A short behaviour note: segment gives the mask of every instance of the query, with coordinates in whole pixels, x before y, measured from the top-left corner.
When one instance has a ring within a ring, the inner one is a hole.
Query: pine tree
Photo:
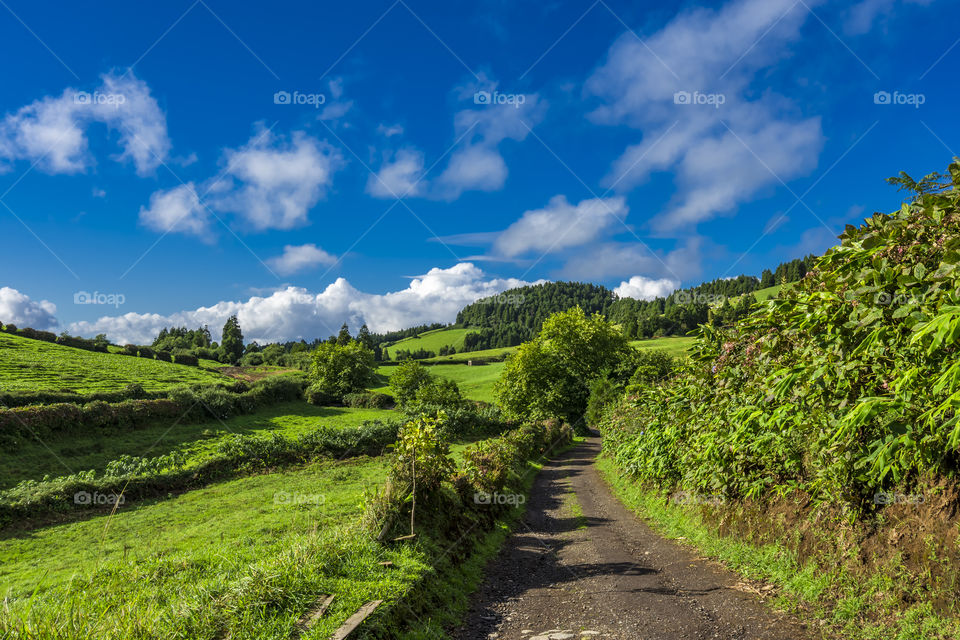
[[[358,333],[357,339],[364,347],[369,349],[373,349],[373,339],[371,335],[367,325],[364,323]]]
[[[343,346],[348,345],[352,338],[349,332],[348,326],[345,322],[341,327],[336,340],[336,345]]]
[[[223,328],[222,334],[221,347],[228,362],[234,363],[238,362],[243,354],[244,350],[244,344],[243,337],[237,316],[233,315],[228,318]]]

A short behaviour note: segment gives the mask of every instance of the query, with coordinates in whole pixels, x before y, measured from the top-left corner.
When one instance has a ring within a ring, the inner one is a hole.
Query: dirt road
[[[778,615],[762,604],[758,596],[744,591],[740,577],[655,534],[614,498],[592,463],[600,449],[599,439],[593,438],[545,466],[535,481],[526,514],[491,565],[463,628],[454,636],[460,640],[498,639],[503,640],[569,640],[587,638],[602,640],[806,640],[820,637],[787,616]]]

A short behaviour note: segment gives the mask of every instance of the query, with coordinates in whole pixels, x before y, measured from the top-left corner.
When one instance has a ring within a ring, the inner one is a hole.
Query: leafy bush
[[[603,376],[592,381],[589,387],[589,395],[587,407],[585,414],[586,423],[590,426],[597,426],[600,421],[605,407],[616,400],[622,389],[607,376]]]
[[[140,346],[138,349],[138,356],[142,358],[154,358],[154,351],[149,347],[144,346]]]
[[[356,408],[365,408],[380,409],[389,408],[393,403],[393,398],[386,394],[371,392],[347,394],[343,397],[343,402],[346,406]]]
[[[155,354],[156,359],[166,362],[172,362],[172,357],[170,353],[165,351],[156,351]]]
[[[395,446],[391,477],[401,484],[415,485],[418,489],[428,493],[437,490],[442,482],[450,476],[454,466],[453,460],[449,457],[449,444],[442,429],[446,416],[441,410],[434,417],[423,415],[406,423],[400,429]]]
[[[5,331],[9,333],[17,333],[18,329],[16,325],[12,324],[8,324],[4,325],[4,331]]]
[[[694,349],[696,364],[658,388],[642,388],[636,397],[620,401],[603,422],[607,443],[621,466],[651,483],[748,498],[795,490],[862,509],[874,509],[874,493],[896,486],[916,484],[924,478],[955,477],[960,469],[960,361],[955,357],[960,326],[960,163],[953,163],[947,176],[932,175],[918,182],[903,174],[892,182],[915,193],[913,200],[891,215],[875,214],[858,228],[848,225],[839,245],[820,257],[806,277],[729,328],[703,327]]]
[[[465,401],[456,382],[448,379],[432,379],[429,383],[421,385],[416,391],[411,405],[415,411],[417,406],[423,406],[427,405],[451,409],[455,409],[465,404]]]
[[[310,403],[319,406],[336,406],[343,404],[343,397],[327,391],[316,384],[311,384],[305,391],[305,398]]]
[[[241,357],[240,364],[244,366],[261,366],[264,362],[263,356],[257,352],[250,352]]]
[[[175,355],[175,363],[190,366],[198,366],[199,362],[198,358],[195,355],[182,353]]]
[[[495,386],[495,393],[498,403],[509,417],[539,419],[559,418],[577,425],[582,425],[589,395],[589,383],[607,371],[614,370],[621,361],[632,358],[635,352],[629,345],[625,336],[613,325],[598,314],[588,317],[578,306],[568,311],[554,314],[545,321],[542,329],[532,341],[522,344],[507,362],[500,379]]]
[[[392,394],[400,406],[406,406],[414,400],[417,390],[422,386],[430,383],[433,379],[425,366],[412,360],[407,360],[398,365],[390,378],[389,386]]]
[[[636,358],[636,368],[629,380],[630,385],[663,381],[676,373],[678,369],[678,364],[675,358],[665,351],[654,349],[638,351]]]
[[[315,385],[327,393],[341,395],[349,393],[362,392],[373,379],[375,364],[372,351],[354,340],[343,345],[324,343],[318,346],[313,353],[310,373]]]
[[[131,344],[124,344],[122,354],[132,356],[137,356],[138,352],[138,346]]]

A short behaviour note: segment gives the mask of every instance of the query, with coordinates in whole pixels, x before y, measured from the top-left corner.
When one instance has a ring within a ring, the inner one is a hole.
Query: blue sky
[[[960,7],[944,0],[736,0],[725,2],[482,2],[252,3],[248,2],[64,3],[50,6],[6,0],[0,5],[0,45],[7,63],[0,102],[0,321],[143,342],[167,323],[220,326],[227,314],[238,313],[248,338],[266,340],[329,335],[344,321],[380,330],[453,319],[457,309],[476,298],[528,281],[568,279],[600,282],[627,296],[647,297],[716,277],[750,273],[832,245],[843,225],[898,206],[900,196],[882,180],[902,170],[918,175],[945,168],[959,146],[954,70],[960,57],[956,28]]]

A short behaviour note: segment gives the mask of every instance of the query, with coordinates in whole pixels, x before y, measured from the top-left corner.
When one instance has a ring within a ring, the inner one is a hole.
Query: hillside
[[[404,338],[395,342],[382,345],[384,352],[394,358],[398,350],[415,352],[421,350],[430,351],[436,354],[444,347],[448,348],[453,347],[459,352],[463,350],[465,335],[473,330],[469,328],[450,328],[429,330],[414,337]]]
[[[219,374],[195,367],[146,358],[94,352],[0,332],[0,391],[71,391],[79,393],[118,391],[127,385],[137,383],[148,391],[159,391],[179,384],[210,383],[226,380]]]

